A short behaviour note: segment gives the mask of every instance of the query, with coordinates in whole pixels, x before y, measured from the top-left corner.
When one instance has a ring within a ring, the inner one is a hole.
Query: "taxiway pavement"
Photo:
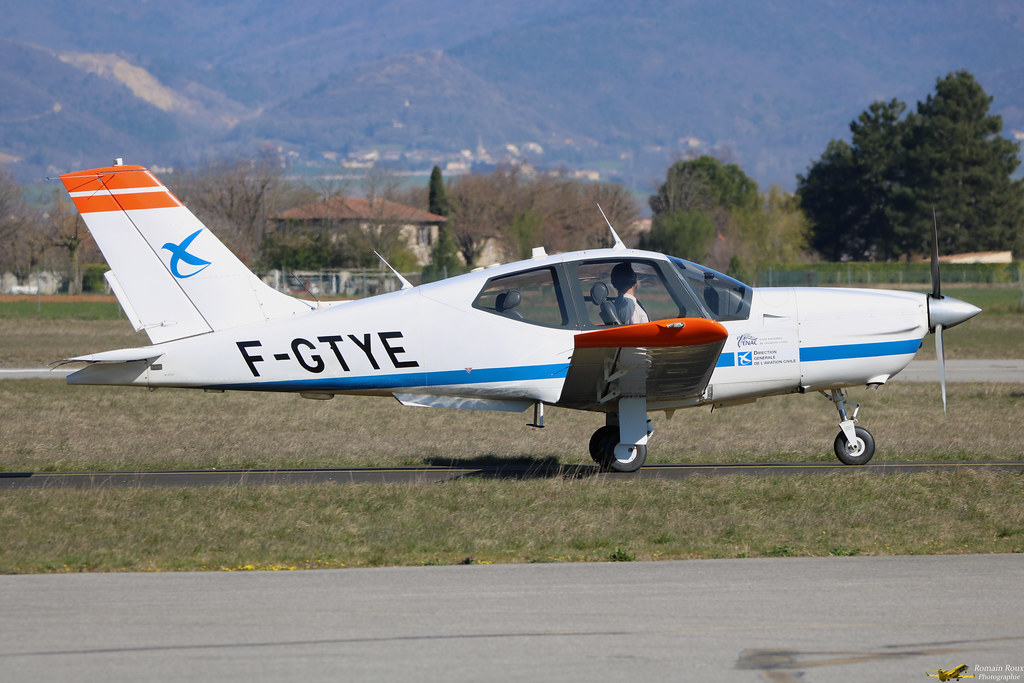
[[[1024,558],[1015,555],[748,559],[628,563],[426,567],[284,572],[235,572],[0,576],[0,672],[11,681],[280,681],[611,681],[632,680],[777,681],[925,680],[925,673],[959,666],[1024,667]]]

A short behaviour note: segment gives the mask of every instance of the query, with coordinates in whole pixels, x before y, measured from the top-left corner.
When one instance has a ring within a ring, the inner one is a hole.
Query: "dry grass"
[[[0,382],[0,471],[19,471],[369,466],[471,464],[494,459],[520,459],[571,464],[588,463],[587,444],[591,432],[603,423],[600,415],[549,408],[544,430],[527,428],[528,414],[405,408],[386,398],[338,397],[328,402],[304,400],[294,395],[239,393],[211,394],[190,390],[68,386],[56,380],[13,380]],[[956,384],[949,388],[950,413],[943,415],[937,387],[924,384],[896,383],[878,390],[853,391],[852,399],[862,402],[861,423],[874,433],[878,447],[876,462],[955,459],[960,460],[1017,459],[1024,450],[1024,430],[1019,429],[1024,390],[1018,385]],[[678,411],[670,421],[656,413],[648,462],[714,462],[831,461],[838,417],[831,403],[819,395],[791,395],[713,412],[703,408]]]
[[[442,485],[348,485],[17,491],[0,496],[0,573],[68,571],[139,571],[306,568],[433,564],[637,560],[737,557],[1024,552],[1024,476],[977,472],[759,478],[739,477],[693,478],[683,481],[644,481],[626,478],[557,479],[522,481],[465,480]]]
[[[13,368],[42,367],[65,358],[92,352],[147,345],[150,340],[143,334],[136,334],[127,320],[91,320],[12,318],[0,317],[0,367]]]

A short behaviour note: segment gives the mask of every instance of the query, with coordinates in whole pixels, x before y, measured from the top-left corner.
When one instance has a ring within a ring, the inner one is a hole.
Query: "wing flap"
[[[492,399],[431,394],[394,393],[395,398],[402,404],[406,406],[500,411],[513,412],[522,412],[534,404],[534,401],[523,399]]]

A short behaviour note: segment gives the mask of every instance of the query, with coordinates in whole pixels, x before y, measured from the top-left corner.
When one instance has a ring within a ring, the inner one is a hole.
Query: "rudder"
[[[64,174],[60,177],[112,270],[106,278],[137,330],[145,329],[153,344],[310,311],[311,305],[272,289],[260,280],[161,183],[145,167],[119,165]]]

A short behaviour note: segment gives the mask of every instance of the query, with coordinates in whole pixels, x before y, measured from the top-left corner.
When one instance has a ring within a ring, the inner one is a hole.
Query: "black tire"
[[[610,471],[628,473],[634,472],[640,469],[643,465],[645,461],[647,453],[647,449],[646,445],[637,445],[635,453],[632,459],[628,461],[621,461],[616,459],[614,455],[614,446],[612,446],[609,458],[603,466],[605,470]]]
[[[863,465],[870,461],[875,451],[875,443],[873,437],[869,431],[859,426],[854,429],[859,442],[855,448],[851,448],[844,432],[840,431],[834,442],[834,451],[838,459],[845,465]]]
[[[628,461],[621,461],[616,459],[614,451],[619,442],[620,434],[618,426],[606,426],[600,428],[593,434],[589,445],[591,457],[598,463],[603,471],[608,471],[629,473],[639,470],[645,462],[647,451],[646,445],[638,445],[633,457]]]
[[[589,451],[592,458],[596,463],[603,466],[605,461],[609,442],[612,452],[619,439],[619,428],[616,426],[610,426],[606,425],[596,430],[592,436],[589,443]]]

